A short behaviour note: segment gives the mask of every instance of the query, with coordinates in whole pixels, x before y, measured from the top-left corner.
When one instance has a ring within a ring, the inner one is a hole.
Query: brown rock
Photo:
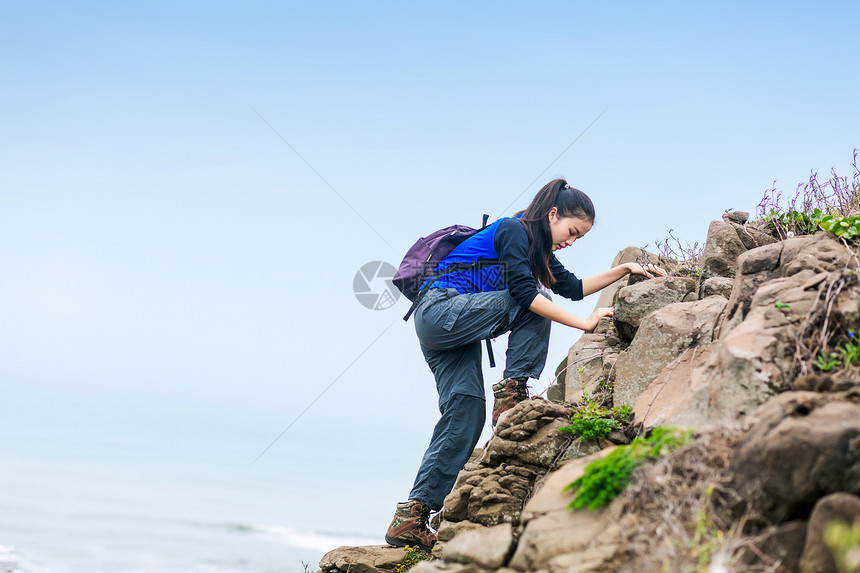
[[[828,272],[844,269],[850,261],[851,253],[829,233],[822,231],[814,235],[792,238],[783,241],[783,251],[781,257],[782,276],[791,276],[805,270],[810,270],[815,273]]]
[[[749,213],[741,211],[732,211],[723,214],[722,218],[725,222],[738,224],[741,225],[745,224],[749,218]]]
[[[447,561],[463,563],[472,563],[488,569],[496,569],[504,565],[513,544],[513,532],[510,523],[470,530],[464,532],[445,544],[441,552],[441,557]]]
[[[620,341],[616,338],[600,334],[583,334],[570,349],[565,364],[565,394],[564,401],[575,404],[580,402],[583,392],[593,395],[601,381],[606,379],[605,365],[607,360],[617,355],[619,349],[617,345]]]
[[[647,252],[637,247],[627,247],[618,253],[610,266],[612,268],[628,262],[635,262],[660,265],[661,263],[660,258],[656,255]],[[615,295],[619,289],[628,284],[630,276],[625,276],[601,290],[598,299],[596,303],[595,308],[615,306],[613,302]]]
[[[354,547],[346,546],[340,547],[325,554],[320,562],[320,569],[326,573],[381,573],[394,571],[396,566],[404,560],[406,555],[406,548],[394,548],[387,545],[379,546],[358,546]]]
[[[729,300],[734,283],[734,280],[726,277],[711,277],[702,281],[699,291],[699,298],[702,299],[712,296],[721,296]]]
[[[689,349],[675,360],[666,366],[646,389],[637,398],[633,408],[634,424],[642,424],[648,429],[665,424],[670,417],[678,418],[682,416],[684,407],[692,398],[691,378],[694,367],[701,367],[708,362],[712,344],[701,347]]]
[[[734,277],[738,257],[747,250],[731,223],[720,221],[711,221],[702,257],[703,272],[708,276]]]
[[[466,531],[485,528],[486,526],[469,521],[461,521],[453,522],[443,520],[440,524],[437,530],[437,540],[440,544],[449,541],[458,535]]]
[[[674,303],[653,312],[643,319],[629,348],[619,355],[616,365],[614,392],[614,405],[625,404],[632,407],[638,397],[667,365],[689,348],[711,342],[716,321],[727,304],[727,299],[716,296],[691,302]]]
[[[799,564],[799,573],[840,573],[838,568],[831,552],[824,539],[824,534],[828,524],[834,521],[840,521],[849,525],[857,522],[860,517],[860,499],[855,495],[844,493],[835,493],[824,497],[817,502],[811,514],[806,534],[805,542]]]
[[[409,573],[487,573],[487,570],[475,564],[461,564],[448,562],[440,560],[435,560],[431,561],[424,561],[409,569]],[[501,573],[500,569],[497,573]]]
[[[622,288],[618,291],[613,319],[617,331],[622,340],[631,341],[643,318],[652,312],[673,303],[682,302],[690,298],[695,298],[696,283],[695,279],[684,277],[658,277]]]
[[[545,568],[552,559],[562,555],[582,552],[598,544],[595,538],[600,537],[600,544],[610,546],[616,538],[606,533],[612,519],[606,509],[594,511],[569,511],[565,508],[573,499],[573,494],[560,492],[564,487],[581,476],[586,466],[594,460],[606,455],[611,449],[591,456],[567,463],[547,476],[534,496],[526,505],[523,512],[524,528],[509,566],[519,571],[532,571]]]
[[[827,401],[830,395],[799,394],[782,398],[773,406],[755,416],[759,421],[754,425],[739,446],[731,465],[734,476],[728,487],[738,492],[740,498],[750,504],[767,519],[774,523],[796,518],[805,519],[818,500],[828,494],[838,492],[860,493],[860,405],[842,401]]]
[[[747,249],[753,249],[767,244],[771,244],[777,241],[766,227],[759,223],[739,224],[730,222],[738,237]]]
[[[738,556],[738,560],[741,565],[764,567],[779,563],[782,571],[797,571],[806,538],[807,521],[792,521],[768,529],[749,540]]]
[[[494,436],[487,445],[481,459],[481,464],[493,466],[504,462],[527,466],[549,468],[561,452],[569,439],[558,429],[568,424],[573,411],[565,407],[543,400],[528,400],[519,404],[501,419]]]
[[[836,298],[832,313],[832,317],[834,324],[844,332],[854,331],[856,335],[860,336],[860,290],[855,285],[844,289]]]

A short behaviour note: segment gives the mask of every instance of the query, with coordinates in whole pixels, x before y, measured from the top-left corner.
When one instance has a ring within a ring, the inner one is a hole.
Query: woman
[[[437,271],[453,263],[470,263],[480,260],[499,261],[473,270],[451,272],[436,278],[415,312],[415,326],[421,348],[436,381],[441,416],[425,454],[407,502],[398,503],[395,515],[384,539],[393,546],[411,545],[430,550],[437,538],[427,526],[430,511],[438,511],[480,437],[485,420],[485,402],[481,361],[481,341],[509,332],[504,379],[493,386],[494,397],[493,426],[502,414],[528,397],[527,379],[538,378],[546,363],[551,321],[590,332],[602,317],[612,315],[612,308],[598,308],[586,319],[578,317],[556,305],[541,285],[568,299],[578,300],[603,288],[630,273],[666,276],[661,268],[628,263],[581,280],[563,267],[553,253],[571,245],[593,227],[595,215],[593,204],[585,194],[558,178],[543,186],[526,209],[512,218],[502,218],[465,240],[440,262]]]

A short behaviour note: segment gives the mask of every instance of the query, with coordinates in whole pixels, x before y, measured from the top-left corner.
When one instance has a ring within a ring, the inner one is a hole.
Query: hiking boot
[[[436,542],[436,536],[427,526],[430,510],[421,500],[410,500],[406,502],[397,504],[395,515],[385,535],[385,541],[395,547],[402,547],[408,545],[422,549],[429,552]]]
[[[497,424],[501,414],[513,408],[516,404],[529,398],[528,387],[526,383],[528,379],[527,377],[520,377],[518,378],[506,378],[493,386],[494,400],[494,408],[492,414],[492,424],[494,428]]]

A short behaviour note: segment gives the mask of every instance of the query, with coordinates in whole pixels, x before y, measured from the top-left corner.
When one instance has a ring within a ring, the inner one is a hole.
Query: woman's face
[[[576,216],[570,217],[560,217],[556,207],[553,207],[549,213],[549,219],[552,247],[552,251],[556,251],[571,245],[578,239],[585,235],[592,227],[592,222],[585,218]]]

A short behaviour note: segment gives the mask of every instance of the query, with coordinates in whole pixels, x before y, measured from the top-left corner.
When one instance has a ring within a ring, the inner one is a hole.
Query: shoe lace
[[[428,523],[431,511],[431,510],[427,505],[423,505],[418,516],[416,518],[416,524],[421,528],[429,530]]]
[[[531,387],[526,382],[526,380],[517,381],[517,385],[515,390],[516,396],[517,401],[521,401],[529,399],[529,390]]]

